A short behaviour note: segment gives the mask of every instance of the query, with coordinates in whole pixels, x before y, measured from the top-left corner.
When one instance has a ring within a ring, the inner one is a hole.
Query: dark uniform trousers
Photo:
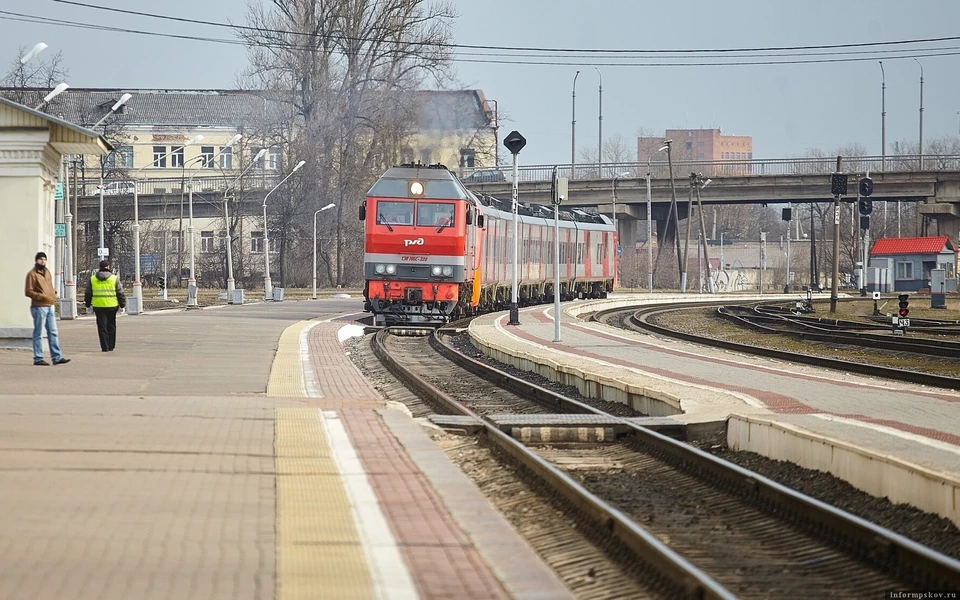
[[[99,308],[95,307],[94,310],[96,318],[99,339],[101,350],[105,352],[114,350],[116,342],[116,320],[119,307]]]

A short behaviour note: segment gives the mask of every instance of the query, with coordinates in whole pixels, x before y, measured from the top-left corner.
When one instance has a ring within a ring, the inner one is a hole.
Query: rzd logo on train
[[[424,239],[422,238],[418,238],[416,239],[405,239],[404,241],[404,245],[405,247],[413,245],[424,245]]]

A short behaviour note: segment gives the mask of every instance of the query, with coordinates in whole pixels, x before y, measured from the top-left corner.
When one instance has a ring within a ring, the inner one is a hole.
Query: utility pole
[[[690,172],[688,208],[686,223],[684,248],[682,262],[680,292],[685,294],[687,281],[688,255],[690,235],[692,220],[694,188],[696,184],[697,176],[695,172]]]
[[[665,232],[669,232],[671,220],[674,224],[674,228],[673,232],[675,240],[676,251],[678,263],[678,276],[682,275],[683,271],[683,267],[681,262],[680,242],[678,232],[679,232],[678,213],[675,183],[672,164],[672,140],[665,140],[664,143],[667,147],[668,163],[671,191],[671,203]]]
[[[703,252],[706,269],[707,285],[708,293],[713,294],[715,291],[710,266],[710,258],[709,254],[701,196],[701,189],[711,182],[709,179],[702,183],[702,176],[698,174],[696,191],[697,193],[697,209],[698,211],[701,237],[703,248]]]

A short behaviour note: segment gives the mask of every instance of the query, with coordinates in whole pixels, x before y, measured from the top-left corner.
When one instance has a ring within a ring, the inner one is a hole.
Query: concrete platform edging
[[[935,513],[960,525],[960,480],[951,475],[935,471],[895,457],[875,452],[847,442],[812,432],[796,426],[761,417],[732,414],[727,420],[727,444],[730,449],[754,452],[771,459],[789,461],[804,467],[829,473],[874,496],[887,498],[894,503],[907,503],[928,512]]]
[[[583,397],[600,399],[625,404],[645,415],[661,417],[682,414],[680,399],[674,395],[618,378],[597,373],[599,364],[584,368],[573,363],[583,363],[584,358],[557,352],[555,358],[533,354],[494,341],[491,336],[474,335],[474,327],[471,323],[471,337],[474,343],[483,353],[500,362],[511,365],[521,370],[533,372],[559,384],[574,387]],[[616,368],[611,365],[607,369]]]

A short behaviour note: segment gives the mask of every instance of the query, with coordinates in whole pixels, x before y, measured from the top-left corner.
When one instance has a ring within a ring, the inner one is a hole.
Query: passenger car
[[[501,182],[507,181],[503,172],[499,169],[478,169],[461,180],[465,183]]]

